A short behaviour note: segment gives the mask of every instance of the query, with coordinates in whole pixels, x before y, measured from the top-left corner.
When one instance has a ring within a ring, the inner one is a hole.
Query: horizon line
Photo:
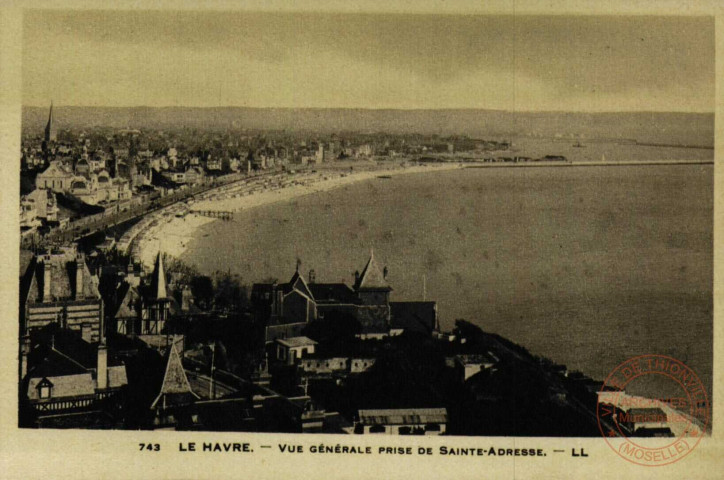
[[[709,110],[510,110],[493,108],[473,107],[441,107],[419,108],[389,107],[324,107],[302,106],[295,107],[285,106],[267,107],[236,105],[203,106],[183,105],[165,105],[161,106],[141,105],[110,106],[94,105],[60,105],[52,102],[45,106],[33,104],[22,104],[20,108],[31,108],[48,109],[52,103],[53,108],[98,108],[121,109],[218,109],[239,108],[259,110],[353,110],[376,111],[399,111],[404,112],[427,111],[480,111],[510,113],[578,113],[582,114],[639,113],[674,113],[697,114],[715,114],[717,109]]]

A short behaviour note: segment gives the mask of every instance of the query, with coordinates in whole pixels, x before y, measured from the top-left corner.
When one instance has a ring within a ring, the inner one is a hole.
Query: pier
[[[225,220],[229,220],[233,219],[233,211],[207,210],[190,210],[190,213],[192,213],[212,218],[217,218]]]

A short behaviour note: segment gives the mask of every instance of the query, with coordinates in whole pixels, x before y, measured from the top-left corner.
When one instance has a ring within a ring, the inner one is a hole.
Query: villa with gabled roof
[[[280,339],[300,336],[308,323],[323,318],[349,318],[359,323],[359,335],[364,338],[390,335],[391,329],[399,333],[406,328],[429,333],[437,326],[437,309],[434,302],[390,302],[391,287],[387,280],[387,267],[381,269],[372,251],[362,273],[356,272],[354,286],[350,287],[343,283],[317,283],[315,271],[310,271],[308,281],[296,270],[289,282],[281,284],[275,283],[258,283],[253,285],[251,299],[256,319],[266,325],[265,339],[267,343]]]

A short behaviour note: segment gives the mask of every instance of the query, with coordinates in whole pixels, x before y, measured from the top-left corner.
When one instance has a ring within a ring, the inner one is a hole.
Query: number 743
[[[144,450],[149,451],[160,451],[160,444],[155,444],[147,443],[149,444],[143,443],[139,443],[139,450],[142,451]]]

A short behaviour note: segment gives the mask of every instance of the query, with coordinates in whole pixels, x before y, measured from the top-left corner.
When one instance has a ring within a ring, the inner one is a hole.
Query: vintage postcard
[[[3,403],[0,457],[8,478],[219,478],[340,477],[567,478],[594,477],[719,478],[724,455],[714,401],[723,384],[717,358],[717,175],[717,80],[721,78],[721,20],[714,4],[596,8],[498,2],[494,5],[394,4],[214,4],[201,9],[182,3],[147,6],[32,5],[5,9],[2,14],[3,118]]]

